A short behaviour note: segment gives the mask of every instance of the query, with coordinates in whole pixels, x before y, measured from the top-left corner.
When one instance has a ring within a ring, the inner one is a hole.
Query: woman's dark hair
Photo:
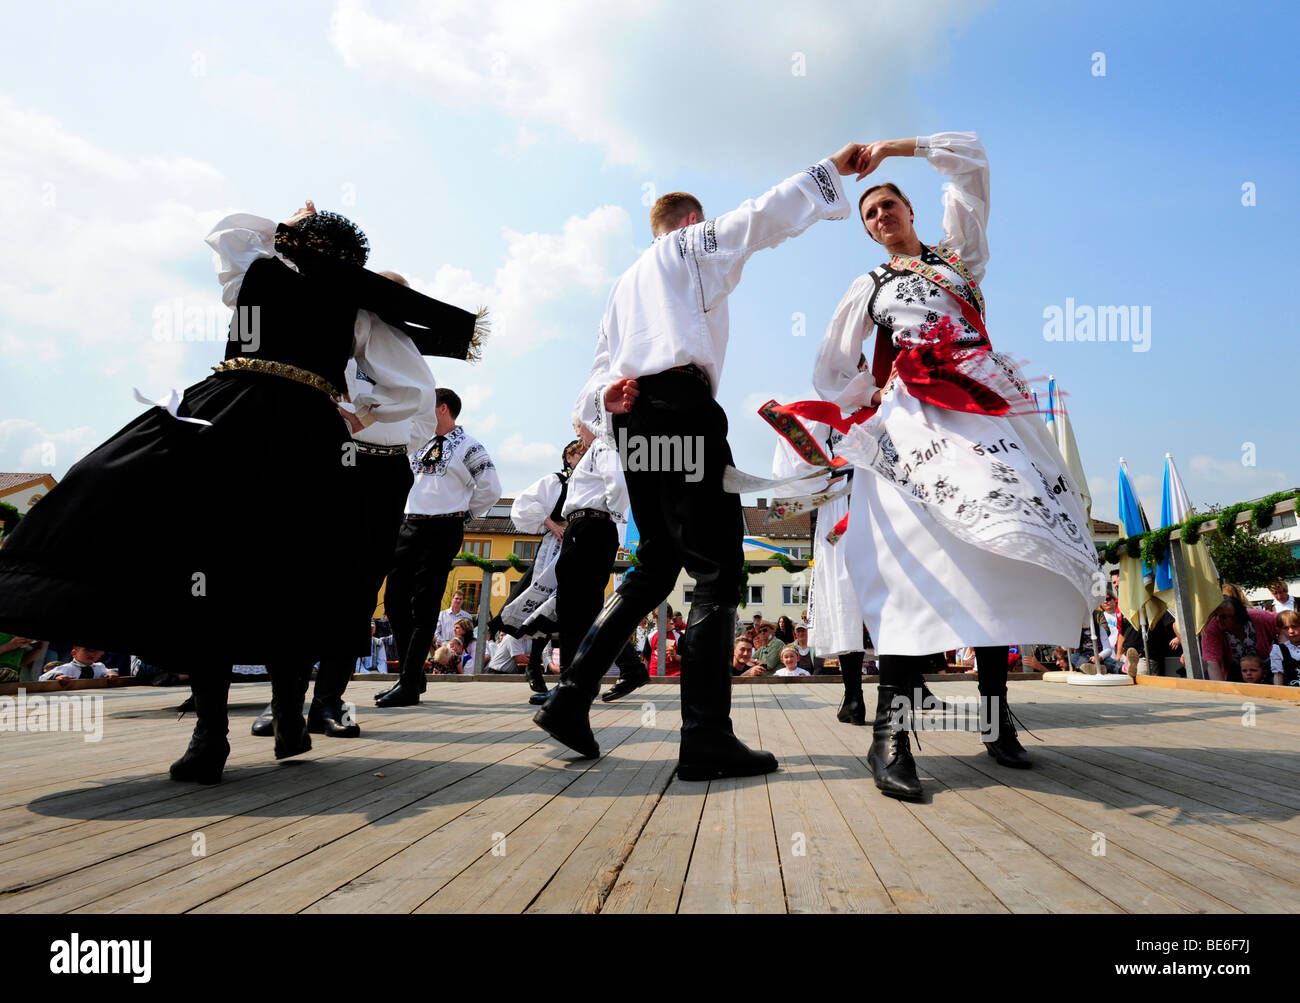
[[[575,465],[569,462],[568,455],[575,447],[581,447],[583,443],[581,439],[576,439],[566,444],[562,451],[562,469],[565,471],[571,471]]]
[[[775,636],[779,639],[786,645],[793,643],[794,635],[794,628],[793,621],[787,616],[779,617],[776,625]]]

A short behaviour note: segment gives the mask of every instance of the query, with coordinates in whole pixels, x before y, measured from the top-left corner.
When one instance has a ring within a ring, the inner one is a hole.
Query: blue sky
[[[711,214],[727,210],[846,143],[951,130],[978,131],[991,156],[990,264],[984,285],[994,346],[1021,359],[1030,377],[1056,376],[1065,391],[1099,516],[1114,518],[1118,457],[1125,456],[1150,515],[1157,509],[1164,452],[1172,452],[1194,504],[1226,503],[1297,485],[1291,401],[1300,382],[1289,315],[1298,146],[1291,52],[1300,19],[1290,4],[965,2],[745,4],[414,3],[343,0],[333,3],[52,5],[9,12],[0,46],[0,210],[9,236],[0,249],[0,348],[4,357],[0,470],[64,471],[139,412],[132,386],[154,398],[202,379],[224,346],[156,339],[154,312],[175,302],[216,311],[219,295],[203,234],[230,210],[284,218],[307,198],[355,218],[370,234],[373,267],[401,270],[421,290],[493,313],[498,327],[480,365],[433,360],[436,378],[465,397],[464,423],[494,454],[510,494],[556,465],[610,284],[649,240],[646,202],[669,189],[693,190]],[[732,337],[721,389],[738,465],[760,474],[770,466],[772,436],[753,410],[766,399],[807,397],[816,345],[845,288],[880,258],[855,221],[820,224],[796,240],[754,257],[732,300]],[[1044,338],[1045,311],[1074,305],[1150,307],[1149,351],[1127,343],[1059,343]],[[921,160],[894,159],[872,179],[895,179],[914,200],[921,239],[939,239],[941,178]]]

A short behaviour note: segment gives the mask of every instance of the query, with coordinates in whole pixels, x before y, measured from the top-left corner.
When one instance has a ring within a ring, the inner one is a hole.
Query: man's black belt
[[[409,513],[405,515],[405,519],[413,521],[417,521],[439,519],[454,519],[464,521],[472,517],[470,511],[460,511],[451,513],[437,514]]]
[[[693,363],[670,368],[664,372],[687,374],[700,380],[712,393],[712,387],[709,377],[701,367]]]
[[[369,455],[383,456],[406,455],[407,449],[405,444],[384,445],[369,443],[353,440],[358,452]]]
[[[603,510],[592,508],[583,508],[571,512],[566,518],[569,523],[580,518],[594,518],[608,520],[612,520],[612,515],[608,512]]]

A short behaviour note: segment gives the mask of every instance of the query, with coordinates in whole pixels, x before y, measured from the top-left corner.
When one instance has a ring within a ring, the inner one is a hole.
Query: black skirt
[[[210,428],[177,421],[160,408],[153,407],[73,466],[64,479],[29,512],[0,550],[0,629],[35,638],[68,638],[78,644],[132,654],[175,671],[221,663],[313,662],[323,656],[364,648],[357,596],[371,582],[358,548],[348,545],[350,519],[358,509],[360,486],[347,428],[326,393],[275,374],[237,372],[214,375],[187,389],[179,413],[212,421]]]

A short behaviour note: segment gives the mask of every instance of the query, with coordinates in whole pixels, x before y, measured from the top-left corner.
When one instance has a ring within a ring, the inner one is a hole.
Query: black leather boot
[[[838,656],[844,692],[843,700],[837,713],[837,720],[843,723],[861,726],[866,724],[866,713],[863,695],[861,673],[863,658],[863,652],[847,652]]]
[[[546,642],[546,638],[535,638],[531,646],[529,661],[525,670],[526,680],[533,692],[529,701],[531,705],[538,706],[544,704],[549,694],[541,662]]]
[[[981,727],[986,730],[984,741],[988,753],[1001,765],[1019,769],[1032,768],[1032,761],[1019,742],[1007,702],[1008,648],[1004,647],[979,647],[975,648],[978,687],[980,694]]]
[[[353,674],[356,659],[340,658],[327,658],[320,661],[308,718],[308,728],[310,732],[336,738],[354,738],[360,735],[360,727],[347,713],[342,697]]]
[[[375,704],[380,707],[396,707],[418,705],[420,694],[426,691],[427,683],[424,667],[434,632],[432,628],[417,627],[413,630],[407,651],[403,654],[399,681],[392,687],[376,695]]]
[[[312,745],[306,722],[302,714],[305,695],[310,679],[311,667],[268,665],[272,683],[272,706],[275,744],[274,755],[277,760],[297,755],[309,751]]]
[[[189,746],[183,756],[170,766],[170,775],[173,780],[211,785],[219,783],[231,748],[226,737],[228,733],[228,696],[230,681],[229,667],[223,666],[191,675],[191,686],[197,719]]]
[[[596,758],[601,754],[589,721],[590,706],[598,691],[601,678],[645,612],[628,601],[617,591],[606,603],[546,702],[533,717],[534,722],[554,738],[587,758]]]
[[[258,737],[272,737],[274,733],[273,703],[268,703],[264,709],[254,721],[251,727],[251,734]]]
[[[611,702],[620,698],[647,684],[651,678],[648,669],[633,649],[631,641],[625,643],[616,660],[620,673],[618,679],[601,697],[603,702]]]
[[[685,634],[679,646],[682,662],[680,689],[683,719],[677,776],[681,781],[701,781],[768,774],[780,768],[777,759],[768,752],[750,749],[735,736],[730,718],[731,686],[730,664],[735,622],[735,607],[698,603],[692,605]]]
[[[1018,740],[1016,728],[1004,694],[981,695],[981,724],[987,722],[990,730],[983,738],[987,752],[1001,765],[1019,769],[1030,769],[1034,763]]]
[[[882,684],[878,688],[876,716],[873,722],[873,741],[867,757],[878,789],[888,796],[908,800],[921,800],[923,793],[910,748],[909,729],[911,708],[911,696],[906,690]]]

